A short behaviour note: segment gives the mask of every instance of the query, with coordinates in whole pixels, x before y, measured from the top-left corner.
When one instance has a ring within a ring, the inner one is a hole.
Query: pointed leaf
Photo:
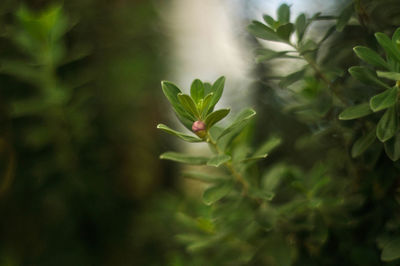
[[[195,79],[192,83],[190,92],[191,96],[196,103],[197,103],[201,100],[199,99],[203,99],[204,95],[204,86],[202,82],[198,79]]]
[[[292,23],[288,23],[278,27],[277,30],[277,35],[282,39],[287,41],[289,40],[292,33],[294,29],[294,27]]]
[[[210,158],[205,157],[201,157],[193,156],[185,154],[174,152],[167,152],[160,155],[160,159],[170,160],[173,161],[187,164],[198,165],[205,165],[209,159]]]
[[[354,66],[349,68],[349,73],[355,78],[368,85],[372,85],[370,84],[372,83],[378,86],[384,87],[389,89],[390,87],[378,79],[374,73],[368,69],[364,67],[356,66]]]
[[[388,156],[392,161],[396,161],[400,159],[400,133],[397,133],[394,138],[389,139],[389,140],[384,143],[385,151]]]
[[[211,205],[218,201],[224,197],[231,191],[232,187],[233,186],[229,183],[222,183],[215,186],[213,186],[205,190],[203,194],[203,202],[207,205]]]
[[[337,21],[336,28],[338,32],[341,32],[347,24],[351,17],[354,11],[353,4],[349,4],[348,6],[344,8],[344,9],[340,14]]]
[[[222,109],[215,111],[211,113],[206,117],[205,122],[206,125],[208,129],[228,115],[230,111],[230,109]]]
[[[278,21],[282,24],[284,24],[290,22],[290,8],[287,4],[283,4],[279,6],[277,13],[278,17]]]
[[[391,72],[377,71],[378,78],[379,77],[384,78],[396,81],[400,81],[400,73],[395,72]]]
[[[307,26],[306,23],[306,17],[304,13],[301,13],[297,18],[295,23],[295,27],[297,36],[297,42],[299,42],[301,41],[303,37]]]
[[[397,130],[397,116],[395,107],[392,107],[387,110],[378,123],[377,127],[376,134],[378,138],[381,142],[384,142],[388,140],[395,135],[395,134]]]
[[[366,116],[372,113],[372,111],[369,103],[363,103],[361,104],[349,107],[342,111],[339,115],[339,119],[342,120],[350,120]]]
[[[265,40],[281,42],[282,41],[279,37],[276,32],[267,26],[257,21],[253,21],[248,27],[248,31],[253,35],[258,38],[264,39]]]
[[[353,49],[357,56],[364,61],[376,67],[388,69],[390,69],[390,67],[384,59],[377,53],[371,49],[367,47],[359,46],[357,46],[353,48]]]
[[[203,140],[197,137],[191,136],[174,130],[163,124],[159,124],[158,126],[157,124],[157,128],[162,130],[168,133],[176,136],[180,138],[185,141],[194,143],[195,142],[202,142]]]
[[[213,111],[214,106],[217,104],[221,97],[223,92],[225,81],[225,77],[223,76],[216,80],[212,86],[211,90],[213,93],[213,95],[210,102],[208,112],[207,114],[212,111]]]
[[[239,129],[243,128],[256,113],[253,109],[246,109],[242,111],[231,125],[224,129],[218,137],[217,140],[221,139],[224,136],[229,133],[238,129]]]
[[[351,152],[352,157],[355,158],[359,156],[363,153],[373,144],[376,139],[376,131],[375,129],[370,131],[369,132],[361,137],[353,144]]]
[[[398,91],[397,87],[395,85],[394,87],[379,94],[372,97],[370,101],[370,105],[371,109],[375,112],[385,109],[394,105],[396,102]]]
[[[375,34],[375,36],[378,42],[385,51],[387,55],[388,56],[393,59],[397,61],[400,61],[400,51],[388,36],[382,33],[379,33],[379,32]]]
[[[221,181],[223,181],[227,179],[228,178],[224,177],[212,175],[205,173],[190,171],[192,172],[184,172],[183,175],[186,178],[197,180],[208,183],[221,183]]]
[[[180,93],[178,95],[178,99],[181,104],[186,111],[191,114],[198,119],[200,118],[200,115],[196,105],[192,98],[189,95]]]
[[[297,81],[303,78],[305,73],[305,69],[302,69],[298,71],[290,74],[282,79],[279,83],[279,86],[283,88],[286,88]]]
[[[228,155],[222,154],[224,155],[217,155],[209,159],[209,161],[207,163],[208,166],[211,166],[218,167],[224,163],[229,161],[232,158]]]
[[[270,16],[265,14],[264,16],[263,14],[263,18],[266,23],[270,26],[273,27],[276,23],[276,21]]]
[[[388,242],[384,247],[382,251],[381,258],[384,261],[389,262],[387,261],[392,261],[400,258],[400,238],[398,237],[397,237]]]

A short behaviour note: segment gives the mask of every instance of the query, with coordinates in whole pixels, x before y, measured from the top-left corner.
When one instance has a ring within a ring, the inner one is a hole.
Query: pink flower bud
[[[201,138],[205,138],[204,137],[206,134],[206,124],[202,121],[195,121],[192,126],[192,130],[195,134]]]

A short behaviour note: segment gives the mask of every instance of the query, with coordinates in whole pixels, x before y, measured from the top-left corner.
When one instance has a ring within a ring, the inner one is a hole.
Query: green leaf
[[[387,261],[392,261],[400,258],[400,238],[397,237],[388,242],[384,247],[382,251],[381,258],[384,261],[389,262]]]
[[[387,56],[397,61],[400,61],[400,51],[388,36],[382,33],[379,33],[379,32],[375,34],[375,36],[378,42],[386,52]]]
[[[278,27],[277,30],[277,34],[280,38],[284,40],[289,41],[291,35],[294,29],[294,27],[292,23],[288,23]]]
[[[206,125],[208,129],[228,115],[230,111],[230,109],[222,109],[215,111],[211,113],[206,117],[205,122]]]
[[[287,4],[283,4],[279,6],[277,13],[278,17],[278,21],[282,24],[284,24],[290,22],[290,8]]]
[[[286,55],[291,51],[280,51],[278,52],[270,49],[262,48],[261,49],[257,49],[256,52],[257,55],[256,60],[257,63],[265,61],[268,61],[277,58],[300,58],[297,56]]]
[[[366,116],[372,113],[372,111],[369,103],[363,103],[361,104],[349,107],[342,111],[339,115],[339,119],[342,120],[350,120]]]
[[[200,119],[200,115],[197,107],[195,103],[191,97],[189,95],[180,93],[178,95],[178,99],[181,104],[186,111],[194,116],[198,119]]]
[[[203,202],[207,205],[211,205],[218,201],[224,197],[231,191],[232,187],[233,186],[229,183],[228,183],[224,182],[226,183],[221,183],[215,186],[213,186],[205,190],[203,194]]]
[[[391,88],[377,95],[376,95],[370,99],[370,105],[371,109],[375,112],[385,109],[394,105],[396,102],[398,91],[397,87],[395,86]]]
[[[388,156],[392,161],[396,161],[400,159],[400,132],[396,133],[395,137],[390,139],[384,143],[385,151]]]
[[[397,115],[395,107],[392,107],[387,110],[378,123],[377,127],[376,134],[378,138],[381,142],[384,142],[388,140],[395,135],[395,134],[397,130]]]
[[[204,86],[202,82],[198,79],[195,79],[192,83],[190,92],[191,96],[196,103],[197,103],[201,100],[199,99],[203,99],[204,95]]]
[[[162,130],[168,133],[176,136],[185,141],[194,143],[197,142],[202,142],[203,140],[197,137],[191,136],[174,130],[163,124],[159,124],[158,126],[157,124],[157,128]]]
[[[337,21],[336,28],[338,32],[341,32],[347,24],[351,17],[354,11],[353,4],[351,4],[344,8],[344,9],[340,14]]]
[[[207,114],[212,111],[213,111],[214,106],[217,104],[221,97],[223,92],[225,81],[225,77],[223,76],[216,80],[212,86],[211,91],[212,89],[213,94],[209,104],[209,106]]]
[[[247,124],[249,121],[256,113],[253,109],[249,108],[251,109],[246,109],[241,112],[232,124],[223,130],[218,137],[217,140],[221,139],[224,136],[229,133],[238,129],[240,129],[247,125]]]
[[[354,66],[349,68],[349,73],[355,78],[368,85],[372,85],[370,84],[372,83],[378,86],[384,87],[388,89],[390,88],[390,87],[378,79],[377,78],[375,74],[375,73],[364,67],[358,66]]]
[[[396,45],[397,45],[397,41],[399,41],[400,39],[400,28],[397,28],[392,37],[392,42]]]
[[[295,27],[297,36],[297,40],[298,44],[302,40],[307,26],[306,23],[306,17],[304,13],[301,13],[297,18],[295,23]]]
[[[371,49],[367,47],[359,46],[357,46],[353,48],[353,49],[357,56],[361,59],[369,64],[374,65],[372,66],[388,69],[390,69],[390,67],[384,59],[377,53]]]
[[[212,175],[209,174],[196,171],[197,172],[191,171],[189,172],[184,172],[183,175],[186,178],[197,180],[208,183],[219,183],[227,179],[228,178],[224,177]]]
[[[209,161],[207,163],[208,166],[211,166],[218,167],[224,163],[229,161],[230,159],[231,161],[231,156],[223,154],[224,155],[217,155],[209,159]]]
[[[161,81],[163,93],[171,104],[178,118],[185,126],[187,129],[191,130],[192,123],[196,120],[195,119],[192,115],[185,111],[185,110],[180,103],[178,99],[178,94],[181,93],[180,89],[174,84],[170,82],[166,81]]]
[[[201,110],[201,115],[202,117],[206,117],[209,112],[211,101],[213,97],[214,93],[210,92],[212,93],[207,94],[207,95],[204,99],[202,103]],[[211,86],[210,89],[211,91]]]
[[[190,156],[190,155],[174,152],[167,152],[160,155],[160,159],[162,159],[169,160],[186,164],[199,165],[205,165],[209,159],[210,158],[204,157]]]
[[[274,30],[263,24],[257,21],[253,21],[248,27],[248,31],[253,35],[256,37],[266,40],[273,41],[281,42],[282,41]]]
[[[252,158],[265,158],[268,154],[271,151],[277,147],[281,144],[281,139],[278,137],[274,137],[276,136],[269,138],[267,141],[262,144],[260,148],[256,150],[252,156]]]
[[[396,81],[399,81],[400,79],[400,73],[395,72],[391,72],[377,71],[378,78],[379,77],[384,78]]]
[[[352,147],[351,154],[353,158],[355,158],[359,156],[363,153],[373,144],[376,139],[376,131],[375,129],[370,131],[369,132],[358,139],[354,143]]]
[[[262,199],[267,201],[271,201],[274,197],[275,195],[276,194],[271,191],[265,191],[258,189],[253,189],[249,191],[250,196],[252,196],[254,198]]]
[[[266,23],[270,26],[273,27],[276,23],[276,21],[270,16],[265,14],[264,16],[263,14],[263,18]]]
[[[279,86],[283,88],[286,88],[297,81],[303,78],[305,73],[305,69],[301,69],[301,70],[294,72],[285,77],[279,82]]]

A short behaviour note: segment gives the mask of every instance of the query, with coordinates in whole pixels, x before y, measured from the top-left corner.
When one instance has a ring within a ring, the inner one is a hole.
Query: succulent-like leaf
[[[297,41],[300,42],[302,40],[307,26],[306,21],[306,17],[304,13],[301,13],[297,18],[295,23],[295,27],[297,36]]]
[[[290,8],[287,4],[284,4],[280,5],[277,11],[278,19],[278,20],[281,24],[285,24],[290,22]]]
[[[277,28],[277,34],[282,40],[289,41],[290,37],[293,32],[294,28],[294,25],[292,23],[288,23],[283,25],[282,25]]]
[[[248,31],[253,35],[256,37],[266,40],[273,41],[281,42],[282,41],[274,30],[264,24],[257,21],[253,21],[248,27]]]
[[[224,87],[225,81],[225,77],[223,76],[219,78],[213,83],[211,90],[213,93],[212,97],[210,101],[208,110],[207,114],[213,111],[213,109],[220,99],[222,95]]]
[[[400,81],[400,73],[396,72],[391,72],[377,71],[378,78],[379,77],[384,78],[396,81]]]
[[[398,61],[400,61],[400,51],[392,41],[386,34],[380,33],[379,32],[375,34],[375,36],[378,42],[385,51],[388,57],[390,57],[395,60]]]

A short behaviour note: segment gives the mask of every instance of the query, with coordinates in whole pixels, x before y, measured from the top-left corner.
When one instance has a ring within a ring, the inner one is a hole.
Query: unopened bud
[[[206,124],[202,121],[195,121],[192,126],[192,130],[195,134],[201,138],[203,138],[206,134]]]

